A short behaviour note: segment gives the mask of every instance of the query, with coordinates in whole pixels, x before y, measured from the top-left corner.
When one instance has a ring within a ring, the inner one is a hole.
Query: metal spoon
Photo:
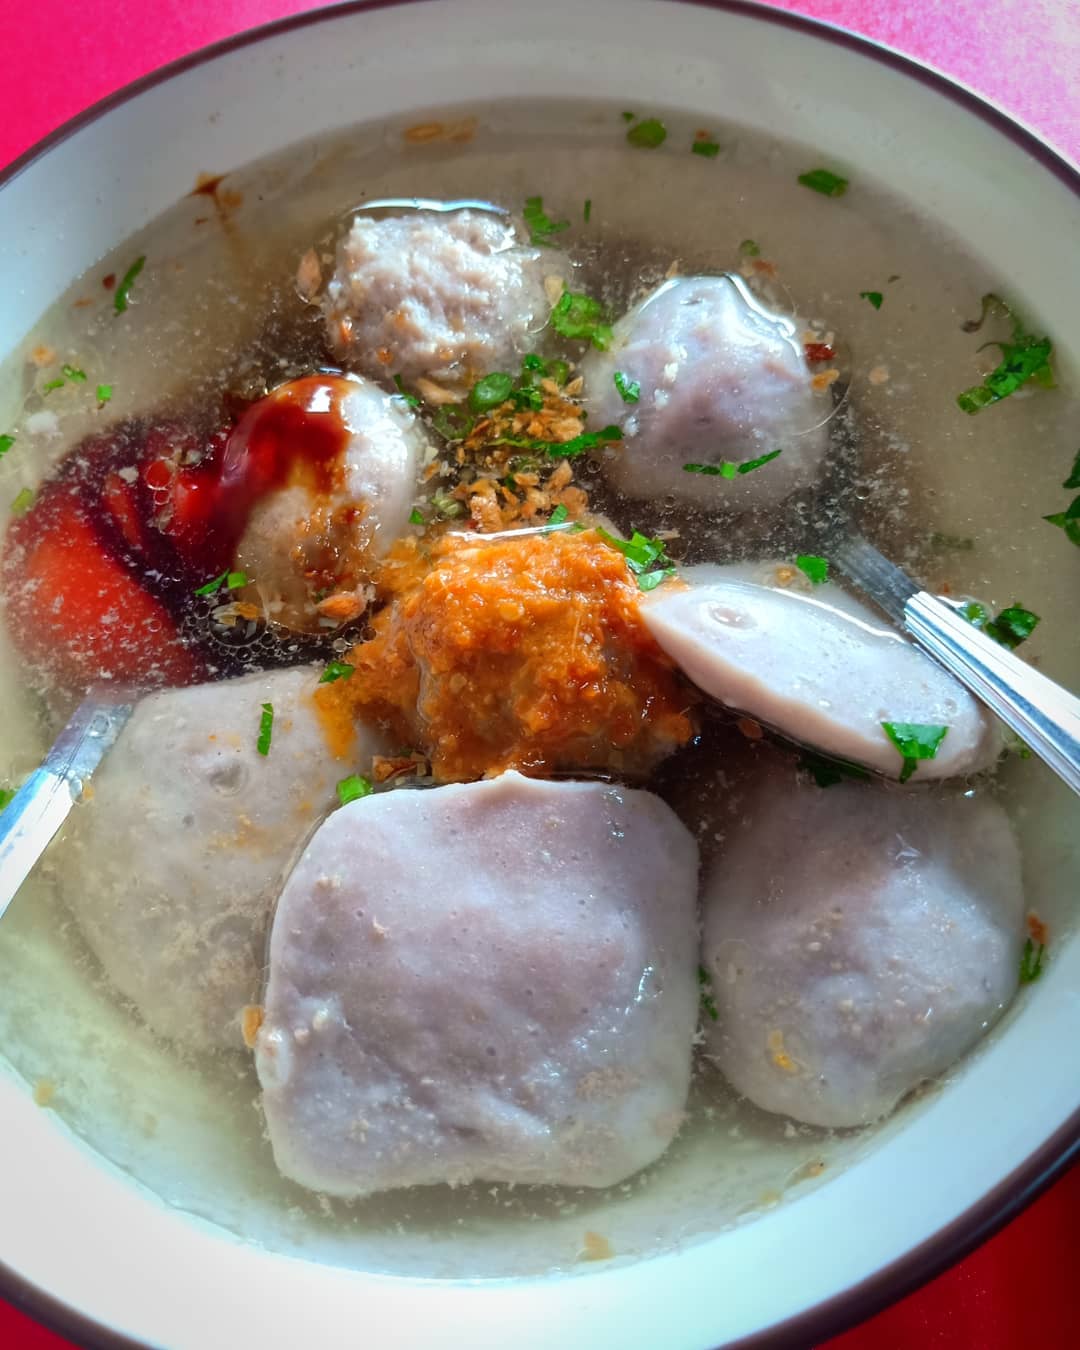
[[[85,784],[130,717],[137,696],[129,688],[98,686],[84,699],[60,733],[41,766],[32,773],[0,814],[0,919],[14,897],[82,793]]]
[[[960,605],[930,594],[885,557],[856,530],[835,536],[829,547],[829,560],[930,654],[1012,729],[1074,792],[1080,793],[1080,700],[1009,651],[961,616]]]

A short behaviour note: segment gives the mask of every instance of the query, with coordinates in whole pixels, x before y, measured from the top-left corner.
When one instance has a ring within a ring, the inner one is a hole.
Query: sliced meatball
[[[275,1160],[285,1176],[317,1191],[351,1198],[400,1186],[476,1180],[602,1186],[620,1181],[660,1157],[680,1126],[687,1093],[696,1006],[695,953],[696,845],[669,807],[651,794],[598,783],[541,782],[510,773],[481,783],[376,794],[336,811],[316,834],[285,886],[273,924],[265,1015],[256,1043],[256,1061]]]
[[[1007,816],[994,801],[941,791],[903,793],[891,788],[843,784],[823,790],[795,783],[791,776],[770,778],[747,815],[747,825],[712,867],[705,884],[703,964],[711,980],[717,1019],[705,1021],[707,1051],[738,1091],[766,1110],[820,1126],[858,1126],[885,1116],[915,1086],[942,1073],[975,1043],[1012,998],[1018,985],[1023,903],[1018,847]]]
[[[242,598],[259,600],[273,619],[297,630],[312,630],[355,619],[363,611],[372,565],[405,529],[427,445],[423,429],[402,398],[391,396],[363,378],[319,374],[286,383],[249,408],[229,437],[222,468],[222,497],[227,505],[233,496],[255,498],[235,554],[234,566],[252,579]]]
[[[671,496],[683,502],[709,508],[728,507],[739,510],[774,504],[815,481],[828,445],[824,424],[832,409],[830,395],[815,392],[793,322],[764,310],[736,278],[718,276],[678,278],[668,281],[614,325],[614,339],[606,352],[590,351],[582,364],[590,426],[618,423],[623,429],[622,447],[607,460],[612,486],[629,496],[649,500]],[[742,464],[778,449],[783,453],[758,469],[729,477],[685,472],[684,464]],[[638,401],[627,404],[614,379],[617,373],[624,388],[638,384]]]
[[[560,272],[560,255],[518,244],[513,226],[496,215],[466,209],[450,213],[419,212],[376,219],[358,214],[339,246],[335,273],[327,286],[324,303],[330,345],[347,366],[385,381],[395,374],[408,384],[425,377],[456,388],[469,385],[480,375],[497,370],[514,370],[519,356],[530,349],[551,312],[543,277]]]
[[[841,588],[829,582],[804,590],[794,568],[773,564],[691,567],[682,573],[690,588],[659,587],[642,607],[644,621],[661,647],[702,690],[726,705],[749,714],[803,744],[893,777],[942,778],[988,769],[1000,752],[1001,742],[995,721],[953,676]],[[907,764],[881,725],[887,721],[948,728],[933,758]]]
[[[372,740],[361,730],[347,759],[337,759],[327,751],[311,696],[319,672],[306,667],[153,694],[142,701],[93,779],[93,791],[73,814],[67,833],[54,854],[60,891],[114,986],[159,1034],[194,1047],[241,1047],[240,1018],[243,1007],[258,1000],[270,911],[288,865],[336,798],[335,784],[371,754]],[[257,748],[264,703],[272,705],[273,721],[269,752],[262,756]]]

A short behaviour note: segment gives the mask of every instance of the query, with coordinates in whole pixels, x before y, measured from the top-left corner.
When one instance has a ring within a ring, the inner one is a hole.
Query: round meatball
[[[376,742],[361,728],[339,758],[329,751],[312,698],[320,672],[306,667],[156,693],[142,700],[94,777],[93,790],[75,810],[54,858],[61,893],[112,982],[157,1033],[198,1048],[241,1047],[240,1012],[258,999],[269,921],[286,869],[323,816],[337,803],[335,784],[357,767],[364,771]],[[269,752],[259,753],[258,738],[265,704],[274,711]]]
[[[422,428],[402,398],[391,396],[360,377],[319,374],[286,383],[248,409],[230,436],[221,475],[227,502],[231,485],[256,498],[235,553],[234,566],[252,579],[244,599],[258,599],[274,619],[295,630],[315,630],[356,618],[362,612],[372,564],[405,529],[427,443]]]
[[[433,542],[402,541],[381,572],[380,587],[388,602],[373,621],[371,638],[351,649],[355,677],[325,686],[317,696],[329,723],[351,727],[356,717],[383,726],[398,743],[418,748],[430,759],[433,776],[440,782],[465,781],[512,768],[535,774],[590,769],[636,777],[646,773],[693,735],[687,692],[641,621],[639,588],[623,557],[590,530],[572,534],[523,532],[494,537],[448,533]]]
[[[766,1110],[819,1126],[858,1126],[882,1118],[916,1085],[941,1073],[974,1044],[1015,994],[1018,983],[1023,903],[1018,846],[1005,813],[992,800],[944,793],[910,793],[846,783],[823,790],[775,775],[759,795],[746,827],[714,864],[706,881],[703,958],[715,999],[716,1021],[705,1020],[707,1051],[738,1091]]]
[[[774,504],[815,481],[828,444],[824,425],[832,406],[828,393],[815,393],[793,322],[764,310],[739,281],[728,276],[676,278],[665,283],[613,326],[614,338],[606,352],[591,351],[582,362],[590,427],[616,423],[624,429],[621,447],[607,462],[611,484],[631,497],[649,500],[671,496],[692,505],[743,509]],[[779,449],[783,453],[755,470],[729,477],[686,472],[684,464],[743,464]],[[641,388],[636,402],[626,402],[615,380],[625,389],[636,383]]]
[[[447,214],[422,212],[376,219],[359,214],[339,246],[335,273],[327,286],[324,302],[330,344],[346,366],[386,379],[395,374],[408,383],[424,377],[452,386],[468,386],[480,375],[499,369],[512,369],[548,319],[550,308],[544,285],[545,273],[559,271],[558,255],[517,245],[514,227],[498,216],[466,209]]]

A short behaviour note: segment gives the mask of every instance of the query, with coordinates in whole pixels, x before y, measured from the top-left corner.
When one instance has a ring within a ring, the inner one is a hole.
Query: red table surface
[[[0,50],[0,85],[4,110],[0,122],[0,165],[9,161],[63,121],[129,81],[200,46],[261,23],[316,7],[296,0],[220,0],[204,5],[185,0],[145,0],[123,5],[107,0],[38,0],[19,9],[9,0]],[[1019,1218],[953,1269],[861,1326],[828,1343],[829,1350],[1074,1350],[1080,1346],[1080,1302],[1074,1285],[1080,1264],[1080,1169],[1075,1169]],[[926,61],[988,96],[1075,157],[1080,157],[1080,8],[1079,0],[802,0],[797,4],[778,4],[860,32]],[[69,1343],[0,1302],[0,1346],[7,1350],[62,1350]]]

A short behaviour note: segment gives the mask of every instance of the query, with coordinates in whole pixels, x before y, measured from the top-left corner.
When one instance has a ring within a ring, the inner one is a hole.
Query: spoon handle
[[[13,898],[82,793],[83,787],[131,715],[134,697],[119,688],[99,697],[92,694],[80,704],[48,753],[42,765],[30,775],[0,814],[0,918],[5,912]]]
[[[916,641],[963,683],[1061,777],[1074,792],[1080,793],[1080,700],[1016,656],[963,618],[951,605],[924,591],[918,591],[907,600],[903,614],[904,625]]]

